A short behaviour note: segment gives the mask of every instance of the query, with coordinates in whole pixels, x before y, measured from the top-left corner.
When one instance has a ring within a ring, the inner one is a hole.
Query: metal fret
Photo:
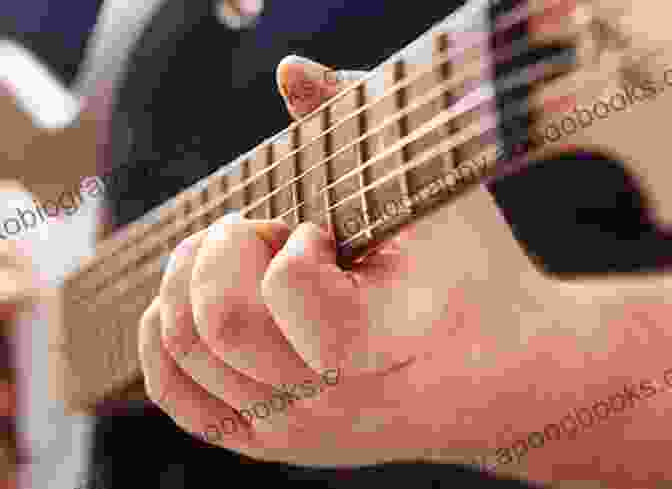
[[[299,203],[303,201],[303,192],[299,182],[294,181],[292,185],[292,199],[294,207],[295,225],[297,225],[303,221],[304,211],[303,207],[299,207]],[[291,149],[295,150],[300,147],[301,135],[301,126],[296,125],[291,133]],[[293,163],[293,173],[292,178],[296,178],[300,173],[302,152],[297,152],[292,159]]]
[[[250,177],[251,172],[250,169],[250,159],[248,158],[242,162],[240,170],[241,176],[241,182],[238,183],[246,182]],[[245,185],[240,193],[242,194],[242,202],[241,209],[249,205],[252,200],[250,184],[245,184]]]
[[[227,191],[231,192],[232,189],[238,186],[248,178],[249,178],[249,158],[242,160],[228,173],[226,181],[228,187]],[[233,210],[241,210],[250,202],[249,191],[249,184],[247,186],[240,188],[232,193],[227,200],[230,202],[231,208]]]
[[[283,216],[284,220],[290,225],[295,225],[299,223],[297,213],[291,210],[296,207],[298,198],[296,190],[293,184],[288,185],[288,182],[295,177],[296,173],[294,158],[284,158],[292,151],[293,145],[291,134],[286,134],[284,137],[276,141],[271,144],[271,155],[274,162],[281,161],[279,165],[269,172],[273,174],[272,181],[276,183],[277,187],[282,189],[274,196],[275,205],[277,212],[276,216]],[[291,219],[292,214],[295,218]]]
[[[406,66],[404,61],[401,60],[394,64],[393,77],[393,84],[402,81],[406,75]],[[408,173],[404,172],[402,176],[400,176],[399,181],[401,192],[401,196],[408,198],[410,185]],[[398,92],[395,98],[395,102],[397,110],[402,110],[407,104],[407,92],[405,88]],[[398,124],[398,138],[404,137],[408,135],[408,117],[403,117]],[[401,157],[399,163],[401,168],[410,158],[406,147],[401,151]],[[412,212],[413,207],[410,208]]]
[[[219,176],[215,176],[213,186],[215,190],[214,193],[215,199],[221,195],[227,195],[231,186],[229,182],[229,177],[226,173]],[[223,206],[218,206],[217,210],[215,213],[215,218],[222,216],[232,207],[228,199],[226,199],[222,205]]]
[[[363,161],[361,152],[363,148],[358,144],[351,146],[346,150],[340,151],[361,135],[361,129],[359,118],[355,118],[346,121],[338,126],[331,134],[332,153],[338,153],[332,160],[332,176],[334,181],[346,174],[360,167]],[[368,201],[364,199],[351,200],[333,211],[334,233],[337,241],[345,239],[358,231],[349,228],[353,227],[360,229],[370,224],[368,213]],[[346,94],[330,107],[330,117],[333,124],[338,124],[348,117],[351,113],[361,107],[361,97],[356,90]],[[332,198],[335,202],[339,202],[357,193],[364,186],[359,174],[355,177],[348,177],[332,187]]]
[[[437,57],[445,54],[448,50],[450,46],[450,42],[448,34],[444,33],[440,33],[435,37],[434,52]],[[454,71],[453,63],[449,61],[440,66],[437,71],[439,80],[442,82],[449,80],[453,75]],[[446,172],[458,166],[457,151],[447,153],[443,156],[444,170]],[[443,99],[440,105],[441,109],[448,109],[452,104],[456,102],[456,98],[453,93],[447,92],[443,94]],[[455,132],[456,128],[453,123],[449,123],[438,130],[440,139],[444,139]]]
[[[325,157],[330,157],[333,153],[333,142],[331,132],[325,136],[324,150],[325,148]],[[332,124],[330,108],[322,113],[321,122],[322,120],[322,131],[326,131]],[[325,166],[325,181],[326,185],[330,185],[333,180],[333,173],[332,162],[330,159]],[[332,234],[335,232],[336,226],[334,218],[334,214],[331,210],[327,213],[327,220],[328,228]],[[330,190],[324,193],[325,203],[326,208],[330,210],[333,201],[332,191]]]
[[[357,152],[357,166],[361,167],[363,163],[370,158],[369,142],[364,138],[358,145],[359,149]],[[366,217],[367,228],[371,219],[369,192],[363,192],[361,196],[361,201],[363,213]],[[365,188],[371,181],[370,168],[366,168],[359,172],[358,178],[358,182],[361,189]],[[363,111],[358,118],[358,127],[359,137],[368,132],[368,124],[366,111]],[[366,98],[365,85],[357,87],[357,103],[359,107],[366,105]],[[370,229],[367,233],[367,237],[373,239],[373,233]]]
[[[195,223],[191,222],[190,217],[192,213],[193,204],[190,198],[185,200],[178,210],[179,220],[178,218],[177,223],[187,222],[189,225],[177,234],[177,241],[180,242],[185,238],[196,232],[196,228]]]
[[[249,183],[250,191],[249,189],[250,202],[256,202],[269,194],[272,189],[270,175],[271,171]],[[260,173],[269,166],[270,152],[270,145],[266,145],[255,151],[249,161],[249,171],[251,175],[256,175]],[[271,199],[268,199],[249,212],[249,216],[258,219],[268,219],[271,215]]]
[[[202,189],[200,193],[199,207],[203,208],[207,206],[210,201],[210,197],[216,185],[211,184]],[[199,224],[202,229],[208,227],[213,221],[213,213],[211,212],[204,215],[201,219]]]
[[[445,174],[454,167],[454,156],[449,152],[435,158],[427,164],[408,172],[409,191],[411,195],[416,193],[438,177]],[[407,88],[405,104],[409,104],[422,97],[439,84],[445,81],[444,75],[445,67],[440,65],[437,69],[427,72]],[[406,130],[411,132],[426,123],[448,107],[446,103],[447,99],[445,95],[425,105],[408,115]],[[417,155],[436,145],[449,136],[452,131],[449,125],[444,126],[407,146],[407,152],[403,154],[406,162]],[[411,65],[406,65],[405,76],[410,76],[423,69],[423,64],[428,64],[445,50],[448,44],[446,35],[438,35],[432,38],[432,50],[425,54],[427,63],[418,63]],[[425,202],[417,204],[423,206]]]
[[[271,196],[268,202],[268,211],[267,218],[272,219],[276,217],[279,213],[277,207],[277,200],[276,196]],[[266,163],[267,167],[272,165],[275,161],[274,156],[274,146],[270,144],[266,148]],[[269,171],[266,176],[267,182],[268,182],[269,192],[271,192],[277,188],[275,184],[274,171]]]
[[[310,200],[310,196],[317,195],[322,189],[328,185],[328,169],[326,165],[321,165],[327,156],[326,149],[326,138],[321,138],[307,146],[298,153],[298,169],[301,174],[305,173],[308,169],[318,165],[318,167],[306,174],[299,182],[302,196],[307,196],[310,205],[302,206],[304,220],[322,224],[325,220],[329,222],[328,216],[323,215],[329,206],[330,192],[323,192],[323,198]],[[303,146],[323,133],[325,129],[325,112],[306,119],[301,126],[301,130],[298,134],[299,146]],[[324,216],[322,219],[316,219],[317,216]]]

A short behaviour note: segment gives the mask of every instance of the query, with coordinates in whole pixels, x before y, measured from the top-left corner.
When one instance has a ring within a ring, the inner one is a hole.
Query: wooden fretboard
[[[532,13],[523,1],[490,22],[487,0],[470,3],[333,99],[287,129],[196,184],[99,245],[94,256],[65,280],[65,331],[53,347],[64,368],[61,387],[70,407],[80,409],[120,390],[140,375],[137,357],[137,326],[139,317],[156,294],[165,260],[180,240],[204,228],[229,211],[238,210],[247,218],[265,219],[282,218],[293,227],[307,220],[329,227],[338,246],[342,265],[347,267],[408,224],[442,206],[474,187],[494,168],[497,134],[503,120],[514,119],[530,109],[519,103],[510,104],[510,110],[495,109],[495,94],[542,82],[568,70],[573,60],[561,51],[536,59],[531,69],[492,79],[494,65],[530,55],[528,39],[514,40],[493,53],[491,31],[503,33],[516,29]]]

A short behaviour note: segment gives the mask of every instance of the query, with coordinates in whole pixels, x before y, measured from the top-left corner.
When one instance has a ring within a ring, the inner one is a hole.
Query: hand
[[[291,231],[280,221],[244,221],[233,223],[224,218],[220,223],[185,240],[174,253],[174,260],[167,270],[160,293],[143,317],[140,335],[140,354],[149,394],[186,430],[209,441],[259,458],[307,463],[345,464],[374,462],[387,458],[421,456],[427,446],[445,446],[452,421],[445,420],[444,407],[453,404],[451,392],[465,388],[473,392],[473,377],[492,376],[502,365],[496,355],[480,366],[463,358],[475,339],[485,349],[497,350],[490,340],[479,338],[477,308],[446,276],[422,289],[412,287],[416,259],[403,248],[408,236],[380,251],[352,273],[336,268],[333,245],[323,230],[305,223],[287,241]],[[278,85],[293,116],[301,117],[347,86],[346,77],[317,64],[290,57],[278,67]],[[463,365],[451,372],[453,361]]]
[[[662,290],[659,282],[646,288],[633,284],[613,284],[610,297],[601,284],[568,287],[549,280],[529,264],[485,190],[478,190],[449,209],[451,244],[449,254],[440,258],[417,251],[431,245],[436,228],[420,224],[349,272],[336,267],[334,245],[324,230],[306,223],[292,233],[283,222],[226,218],[180,243],[168,268],[159,294],[141,319],[140,354],[148,395],[187,431],[210,442],[261,459],[311,465],[370,464],[394,459],[425,458],[440,451],[442,460],[469,463],[476,456],[499,454],[519,437],[558,420],[571,408],[608,395],[641,372],[656,375],[655,363],[666,355],[642,348],[643,343],[626,342],[633,321],[623,324],[624,305]],[[502,469],[547,482],[581,474],[585,480],[609,479],[591,461],[590,454],[625,463],[617,441],[623,439],[623,432],[584,435],[584,441],[562,440]],[[299,117],[342,89],[347,81],[328,87],[324,67],[292,61],[279,66],[279,84],[292,114]],[[632,422],[628,426],[629,440],[660,440],[651,424]],[[639,332],[654,343],[669,345],[655,327]],[[668,310],[651,313],[658,325]],[[610,362],[593,362],[593,354],[603,359],[608,351]],[[658,407],[647,412],[660,418]],[[588,364],[592,371],[578,375]]]

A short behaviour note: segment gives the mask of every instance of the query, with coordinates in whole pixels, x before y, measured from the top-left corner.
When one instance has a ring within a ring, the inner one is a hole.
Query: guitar
[[[411,251],[417,258],[417,271],[409,284],[417,290],[437,272],[437,258],[450,249],[452,276],[462,276],[464,293],[488,291],[489,297],[483,320],[503,325],[516,324],[533,332],[536,323],[546,320],[604,324],[622,311],[615,297],[626,296],[668,314],[670,273],[606,277],[563,283],[540,273],[535,264],[517,249],[493,199],[481,184],[514,172],[516,168],[578,151],[601,154],[620,161],[637,178],[657,223],[672,223],[672,203],[661,185],[670,177],[670,170],[655,157],[667,128],[658,122],[669,110],[672,61],[669,35],[651,14],[624,1],[593,0],[579,3],[557,0],[519,2],[473,0],[373,71],[370,75],[286,129],[99,244],[95,255],[64,280],[62,327],[51,343],[59,394],[72,411],[88,410],[101,400],[126,398],[142,382],[137,353],[137,320],[156,295],[164,262],[178,242],[236,208],[249,218],[283,218],[292,226],[308,220],[327,225],[335,237],[342,266],[349,267],[412,223],[414,238]],[[405,317],[404,304],[391,304],[374,321],[384,325],[389,317]],[[624,136],[640,126],[650,130],[635,137]],[[440,311],[428,311],[423,321],[432,320]],[[588,290],[593,301],[577,298]],[[455,234],[462,236],[458,244],[449,239]],[[408,317],[409,328],[421,321]]]

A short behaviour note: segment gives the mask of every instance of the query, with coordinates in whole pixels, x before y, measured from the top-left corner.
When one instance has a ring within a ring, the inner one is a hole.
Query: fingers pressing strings
[[[295,230],[282,250],[272,259],[262,285],[264,298],[276,322],[294,347],[314,370],[339,369],[346,376],[361,373],[367,370],[368,366],[355,360],[358,354],[369,350],[371,338],[371,324],[369,319],[368,292],[384,278],[393,278],[403,274],[407,261],[403,253],[391,252],[378,254],[374,265],[363,265],[351,271],[343,271],[336,263],[337,256],[334,241],[326,231],[312,223],[303,223]]]
[[[161,323],[163,344],[182,371],[210,393],[251,419],[249,406],[256,401],[272,397],[273,387],[256,380],[233,368],[226,362],[214,354],[211,348],[201,337],[196,329],[192,308],[190,289],[192,275],[199,251],[203,249],[205,239],[210,230],[204,230],[183,241],[173,253],[165,274],[160,293],[161,301]],[[249,323],[237,324],[226,323],[226,319],[216,317],[218,327],[226,328],[245,327]],[[219,299],[220,303],[229,303],[236,300],[223,295]],[[282,419],[276,415],[273,419],[276,425]]]
[[[160,292],[160,305],[161,326],[163,345],[181,369],[200,385],[217,397],[239,410],[249,397],[255,398],[262,394],[263,386],[259,383],[235,370],[219,358],[214,355],[200,337],[195,326],[190,295],[191,276],[198,252],[208,231],[204,230],[184,240],[173,253],[166,270]]]
[[[192,433],[216,433],[236,432],[236,426],[248,427],[253,414],[260,410],[259,418],[265,417],[258,401],[276,398],[282,389],[273,389],[273,383],[285,386],[286,391],[279,400],[291,405],[294,396],[286,386],[296,385],[296,379],[301,379],[303,385],[320,380],[297,355],[268,317],[262,318],[261,325],[271,330],[249,335],[242,343],[249,352],[236,358],[244,357],[242,368],[251,367],[259,378],[269,377],[266,372],[282,372],[265,384],[233,368],[220,356],[213,354],[215,349],[231,351],[231,345],[241,346],[241,342],[231,341],[231,331],[255,332],[249,326],[256,323],[248,317],[228,316],[235,321],[226,321],[227,314],[215,314],[213,318],[208,318],[209,299],[233,310],[240,307],[237,295],[226,296],[229,284],[242,285],[244,297],[260,298],[245,287],[257,290],[267,264],[275,252],[281,248],[289,233],[287,226],[280,222],[248,222],[246,226],[238,227],[240,215],[223,219],[208,230],[197,233],[180,244],[172,256],[164,277],[159,295],[142,318],[140,332],[140,356],[146,377],[148,395],[168,413],[180,426]],[[240,280],[241,269],[225,264],[211,264],[212,260],[222,252],[241,264],[240,250],[246,250],[245,273],[251,280]],[[215,320],[199,323],[205,334],[200,334],[192,311],[191,288],[193,280],[197,309],[206,311],[200,316]],[[245,315],[256,307],[257,317],[267,313],[258,299],[244,304]],[[263,346],[264,338],[272,338],[267,347]],[[256,246],[257,258],[248,254]],[[200,258],[200,272],[193,275]],[[222,268],[239,274],[220,273]],[[246,438],[239,432],[238,443]],[[331,386],[333,378],[324,381]],[[288,359],[283,366],[282,356]],[[253,409],[245,409],[255,402]],[[224,427],[222,419],[229,424]]]
[[[197,258],[192,275],[191,294],[196,328],[200,336],[216,356],[238,371],[264,384],[271,385],[300,381],[316,376],[300,357],[271,318],[261,295],[260,284],[275,250],[279,249],[290,234],[290,229],[285,223],[277,221],[246,221],[238,214],[233,214],[220,220],[209,229]],[[267,241],[261,238],[257,231],[259,227],[264,228],[267,236],[273,244],[269,246]]]
[[[210,427],[219,427],[227,433],[226,446],[233,449],[240,449],[249,445],[252,436],[249,424],[240,415],[237,411],[206,391],[181,370],[170,354],[163,346],[161,328],[160,299],[157,297],[141,318],[139,336],[139,355],[145,378],[146,391],[149,398],[166,412],[180,428],[198,437]]]

